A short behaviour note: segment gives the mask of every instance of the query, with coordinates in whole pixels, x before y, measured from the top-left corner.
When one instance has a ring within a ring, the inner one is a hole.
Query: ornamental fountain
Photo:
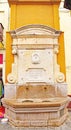
[[[48,26],[39,24],[32,24],[24,26],[23,26],[9,32],[12,38],[12,54],[14,57],[14,61],[12,65],[11,73],[8,74],[7,79],[8,83],[5,86],[5,96],[3,100],[2,99],[3,104],[5,107],[5,115],[9,120],[9,122],[15,126],[20,127],[39,127],[56,126],[60,126],[66,120],[68,115],[67,106],[68,101],[67,96],[67,84],[65,80],[65,75],[60,70],[60,66],[57,61],[57,56],[59,52],[59,42],[58,38],[59,38],[62,32],[54,29]]]

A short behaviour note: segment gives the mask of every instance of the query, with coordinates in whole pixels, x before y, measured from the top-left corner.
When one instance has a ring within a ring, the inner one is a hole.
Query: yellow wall
[[[62,71],[65,75],[66,77],[66,72],[65,59],[65,52],[64,39],[64,33],[62,32],[59,38],[59,48],[58,59],[58,63],[60,66],[61,73]]]
[[[58,11],[59,6],[59,2],[55,3],[57,2],[53,2],[53,5],[52,3],[48,4],[48,2],[44,2],[45,1],[43,0],[43,2],[24,2],[23,4],[17,4],[19,3],[15,4],[14,3],[12,4],[10,3],[11,12],[10,13],[10,29],[13,30],[22,26],[29,24],[42,24],[47,25],[56,29],[59,30],[59,9]],[[61,71],[65,73],[65,63],[64,54],[63,35],[61,35],[59,39],[60,49],[62,52],[61,51],[59,55],[58,53],[58,64],[60,64]],[[7,60],[6,65],[6,77],[7,75],[11,70],[11,63],[13,62],[13,58],[10,58],[9,64],[8,61],[9,59],[11,52],[10,52],[11,50],[10,42],[11,42],[10,36],[7,36],[7,44],[6,48],[7,50],[9,49],[9,52],[8,52],[7,51],[6,62]],[[9,43],[9,47],[8,45]],[[62,60],[61,58],[62,56]],[[9,48],[10,47],[10,49]]]
[[[5,65],[6,69],[5,74],[6,79],[5,79],[7,82],[7,76],[11,71],[11,66],[13,61],[13,57],[11,49],[12,45],[11,47],[12,41],[9,31],[8,33],[7,31],[6,36],[6,67]]]
[[[59,24],[58,15],[58,11],[55,11],[57,12],[54,11],[58,9],[58,5],[49,5],[46,3],[42,4],[44,3],[40,4],[42,3],[37,4],[39,3],[27,3],[29,4],[19,5],[11,5],[11,24],[10,29],[14,29],[24,25],[31,24],[39,24],[37,23],[42,24],[48,25],[54,28],[59,29]]]

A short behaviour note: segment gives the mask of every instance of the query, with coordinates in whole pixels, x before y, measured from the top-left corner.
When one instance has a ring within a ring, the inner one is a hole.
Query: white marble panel
[[[5,92],[4,97],[9,99],[14,98],[16,98],[16,85],[14,84],[5,84],[4,89]]]
[[[19,83],[30,82],[43,82],[50,83],[54,82],[53,69],[54,65],[53,56],[53,49],[44,49],[40,50],[18,50],[18,81]],[[38,57],[34,57],[34,54],[38,55]],[[34,62],[33,60],[34,58]]]

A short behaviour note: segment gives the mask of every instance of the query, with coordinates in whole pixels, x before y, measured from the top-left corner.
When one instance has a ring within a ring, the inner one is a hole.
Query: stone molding
[[[58,4],[62,1],[60,0],[8,0],[9,4],[15,4],[13,3],[17,4],[27,2],[47,2],[49,4],[54,4],[57,3]]]

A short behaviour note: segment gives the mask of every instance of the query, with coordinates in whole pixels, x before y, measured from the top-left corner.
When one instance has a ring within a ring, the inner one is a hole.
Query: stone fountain
[[[57,55],[59,52],[59,46],[58,39],[61,33],[61,31],[56,30],[50,27],[43,25],[35,24],[31,24],[33,25],[27,25],[17,29],[10,32],[12,39],[12,53],[14,56],[14,62],[12,65],[12,69],[11,73],[8,74],[7,79],[8,83],[5,86],[5,96],[3,100],[2,99],[3,104],[5,107],[5,117],[7,117],[8,118],[10,123],[11,123],[15,126],[22,127],[40,127],[55,126],[59,126],[66,120],[68,115],[67,106],[68,101],[67,96],[67,83],[65,82],[65,78],[64,74],[60,71],[60,67],[57,62]]]

